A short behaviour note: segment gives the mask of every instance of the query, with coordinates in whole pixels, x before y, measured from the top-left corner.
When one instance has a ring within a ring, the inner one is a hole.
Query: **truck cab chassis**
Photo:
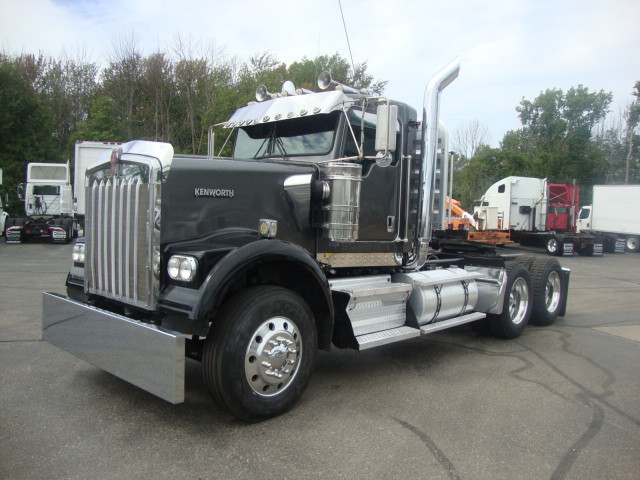
[[[85,200],[85,236],[74,245],[73,265],[67,278],[67,297],[44,292],[42,339],[172,403],[184,402],[185,357],[202,361],[204,382],[216,404],[246,421],[257,421],[283,413],[294,406],[310,380],[318,349],[343,348],[363,350],[415,338],[464,323],[502,338],[516,338],[530,321],[547,326],[565,313],[569,274],[554,258],[502,257],[490,248],[461,251],[430,248],[432,223],[439,213],[436,207],[444,192],[437,188],[438,139],[445,138],[438,126],[439,93],[458,75],[459,65],[455,60],[431,80],[422,119],[407,105],[339,84],[327,74],[320,75],[319,86],[336,88],[318,93],[297,92],[286,84],[278,95],[259,87],[256,102],[241,108],[223,125],[236,135],[233,159],[176,155],[168,143],[133,141],[115,148],[110,160],[87,169]]]

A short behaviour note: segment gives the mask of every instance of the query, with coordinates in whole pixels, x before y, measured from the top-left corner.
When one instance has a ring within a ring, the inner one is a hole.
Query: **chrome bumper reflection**
[[[174,404],[184,402],[185,338],[180,334],[103,310],[92,307],[56,294],[43,293],[43,317],[42,324],[43,340],[151,393]]]

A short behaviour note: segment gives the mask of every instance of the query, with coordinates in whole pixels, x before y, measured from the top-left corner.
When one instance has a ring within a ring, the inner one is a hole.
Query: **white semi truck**
[[[497,232],[508,234],[510,240],[525,245],[544,247],[549,255],[572,255],[575,250],[581,255],[591,256],[596,255],[601,256],[603,248],[601,237],[587,232],[577,232],[576,224],[579,201],[579,187],[575,185],[550,183],[547,179],[511,176],[494,183],[474,206],[474,216],[477,222],[476,240],[481,232],[488,232],[491,236]]]
[[[627,251],[636,252],[640,251],[640,216],[638,215],[640,202],[640,185],[594,185],[593,190],[592,204],[584,206],[580,209],[578,224],[580,231],[597,233],[611,242],[618,242],[623,241]]]
[[[77,236],[77,223],[73,217],[72,204],[72,189],[70,181],[70,175],[69,164],[53,163],[28,163],[27,168],[27,182],[18,186],[18,195],[24,203],[25,216],[17,217],[7,217],[5,224],[5,239],[7,243],[21,243],[33,239],[49,239],[56,243],[69,243],[73,237]]]
[[[24,203],[25,216],[4,218],[6,214],[2,213],[2,228],[7,243],[22,243],[31,239],[49,239],[55,243],[67,243],[78,234],[79,222],[85,215],[85,175],[87,168],[96,163],[104,156],[108,157],[113,149],[121,143],[114,142],[77,141],[75,147],[74,172],[73,188],[71,180],[69,164],[53,163],[31,163],[27,165],[27,182],[18,186],[18,195]]]

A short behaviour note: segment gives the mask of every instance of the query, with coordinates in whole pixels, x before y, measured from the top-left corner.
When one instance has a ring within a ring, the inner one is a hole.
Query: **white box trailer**
[[[121,142],[82,141],[78,140],[75,145],[74,174],[74,214],[77,216],[84,216],[85,212],[85,173],[88,167],[98,162],[104,156],[109,155],[112,150],[120,145]]]
[[[581,231],[594,231],[604,236],[608,236],[612,239],[623,239],[627,250],[636,252],[640,251],[640,191],[640,185],[594,185],[593,190],[592,205],[583,206],[580,211],[578,225]]]

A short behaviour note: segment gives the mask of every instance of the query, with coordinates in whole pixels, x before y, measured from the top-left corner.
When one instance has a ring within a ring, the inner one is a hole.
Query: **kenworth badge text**
[[[431,242],[431,226],[442,218],[444,201],[446,136],[438,121],[440,92],[459,75],[457,59],[438,73],[428,84],[422,118],[410,106],[336,83],[326,71],[319,77],[320,94],[296,89],[286,81],[282,93],[272,94],[260,86],[255,101],[237,111],[224,125],[235,135],[233,159],[176,155],[170,144],[141,141],[126,143],[86,171],[85,235],[73,248],[73,265],[66,281],[68,297],[44,293],[43,339],[171,403],[184,402],[185,356],[202,361],[206,388],[221,407],[249,422],[276,416],[290,409],[303,393],[311,377],[317,350],[335,347],[362,350],[417,337],[465,323],[507,339],[519,336],[529,321],[548,325],[564,314],[570,273],[555,258],[503,257],[486,245]]]

